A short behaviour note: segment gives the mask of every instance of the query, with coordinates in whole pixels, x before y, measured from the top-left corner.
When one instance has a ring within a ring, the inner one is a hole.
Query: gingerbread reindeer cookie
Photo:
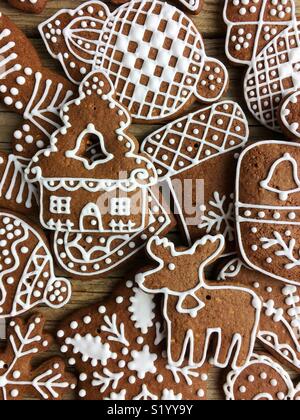
[[[294,370],[300,371],[300,288],[294,285],[286,284],[249,268],[240,260],[237,258],[228,262],[222,269],[219,275],[219,279],[227,284],[240,285],[251,288],[262,298],[263,304],[259,329],[257,337],[266,349],[277,359]]]
[[[249,67],[244,80],[244,91],[247,104],[254,117],[264,125],[272,130],[279,131],[279,126],[277,114],[281,101],[284,96],[298,88],[300,80],[299,37],[299,31],[294,0],[275,0],[241,1],[225,0],[224,11],[224,19],[228,28],[226,46],[226,54],[231,61],[239,65],[244,65]]]
[[[300,138],[300,91],[296,91],[284,98],[284,99],[279,110],[279,122],[282,128],[283,133],[292,139],[298,141]]]
[[[237,103],[230,101],[224,101],[189,114],[159,129],[147,137],[142,145],[141,150],[148,154],[156,168],[160,181],[166,181],[174,198],[175,206],[174,211],[187,241],[190,245],[205,234],[223,234],[226,240],[226,252],[232,252],[235,248],[234,197],[234,184],[238,154],[246,144],[249,134],[248,123],[245,115]],[[203,195],[198,194],[202,191]]]
[[[277,401],[298,399],[297,392],[289,375],[283,368],[270,357],[263,354],[254,354],[249,363],[245,366],[229,373],[227,377],[227,381],[224,387],[225,394],[227,400],[254,400]]]
[[[184,13],[167,3],[156,0],[139,1],[135,0],[119,7],[112,15],[104,3],[97,1],[90,1],[74,9],[64,9],[39,26],[40,31],[49,52],[54,58],[59,60],[69,79],[78,84],[92,70],[104,70],[114,85],[118,100],[128,109],[135,121],[146,123],[168,120],[181,113],[195,101],[210,103],[219,99],[228,85],[228,73],[223,64],[217,60],[206,55],[202,38],[194,24]]]
[[[91,400],[206,400],[206,393],[209,365],[205,364],[201,369],[193,369],[187,364],[181,368],[169,364],[165,352],[165,331],[160,309],[160,302],[155,299],[153,295],[145,294],[134,281],[129,280],[117,286],[105,301],[97,305],[78,311],[71,315],[61,324],[57,334],[57,338],[62,354],[68,357],[69,364],[75,368],[79,375],[78,395],[80,399]]]
[[[298,232],[299,228],[300,192],[300,174],[298,165],[300,161],[300,144],[275,141],[258,142],[247,148],[241,155],[237,170],[236,193],[236,208],[237,234],[241,256],[248,266],[267,275],[284,282],[299,285],[300,266]]]
[[[0,400],[23,400],[26,398],[37,398],[40,400],[63,400],[67,392],[72,392],[76,386],[76,381],[74,376],[66,371],[64,361],[59,357],[52,357],[36,367],[36,356],[42,352],[46,352],[50,349],[53,339],[43,331],[45,320],[40,314],[36,314],[26,321],[19,319],[14,319],[10,321],[7,333],[7,344],[5,349],[0,352]]]
[[[31,215],[37,208],[37,204],[38,198],[36,188],[25,180],[25,176],[24,171],[28,164],[27,160],[16,156],[12,154],[8,154],[4,152],[0,152],[0,207],[28,215]]]
[[[69,300],[71,296],[71,287],[69,281],[61,278],[57,278],[54,273],[54,265],[47,240],[42,230],[22,217],[6,210],[0,210],[0,319],[20,315],[38,305],[44,304],[54,309],[63,307]]]
[[[14,154],[26,158],[30,158],[39,150],[48,146],[51,134],[58,129],[61,124],[59,116],[59,110],[73,95],[74,86],[66,79],[43,67],[33,46],[23,33],[7,17],[0,13],[0,98],[9,110],[23,116],[23,122],[19,129],[14,132],[13,146]]]
[[[248,288],[221,285],[216,282],[206,282],[204,273],[205,267],[219,257],[224,248],[225,242],[223,235],[211,236],[207,235],[195,243],[192,248],[176,250],[173,244],[166,239],[153,238],[149,242],[147,249],[155,267],[137,275],[136,279],[141,288],[148,293],[164,294],[163,315],[167,324],[167,352],[169,363],[180,368],[186,358],[189,362],[189,366],[195,368],[200,367],[211,357],[210,362],[215,366],[223,368],[231,364],[233,368],[241,367],[248,363],[253,351],[260,320],[261,302],[258,296]],[[213,341],[213,354],[210,356],[210,345]]]
[[[178,3],[178,6],[182,6],[184,8],[189,12],[196,14],[200,13],[202,7],[204,2],[204,0],[179,0],[174,2],[174,3]],[[127,2],[129,0],[112,0],[112,3],[119,5]]]
[[[44,9],[46,5],[48,0],[8,0],[9,4],[15,8],[28,13],[32,13],[37,14],[41,13]]]

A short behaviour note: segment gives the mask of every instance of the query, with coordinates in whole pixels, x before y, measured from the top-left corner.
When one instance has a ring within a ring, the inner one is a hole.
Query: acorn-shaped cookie
[[[181,112],[195,101],[206,102],[214,102],[221,97],[228,83],[228,73],[222,63],[215,59],[207,57],[201,35],[191,20],[178,9],[164,2],[148,0],[144,1],[132,1],[119,8],[111,15],[104,3],[91,1],[74,10],[62,10],[40,26],[40,31],[50,54],[60,61],[69,79],[78,84],[89,71],[99,69],[104,70],[114,84],[118,100],[126,106],[135,120],[148,121],[168,119]]]

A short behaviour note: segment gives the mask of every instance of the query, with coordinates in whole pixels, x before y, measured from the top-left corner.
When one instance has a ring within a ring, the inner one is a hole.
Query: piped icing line
[[[294,0],[283,1],[275,4],[270,0],[262,0],[251,6],[240,3],[235,4],[232,0],[225,1],[223,17],[228,29],[226,43],[226,54],[232,62],[249,66],[244,81],[245,98],[249,109],[253,115],[257,119],[265,126],[275,131],[280,131],[277,115],[282,98],[299,87],[300,80],[298,75],[300,40]],[[232,11],[235,7],[240,9]]]
[[[97,1],[90,1],[73,10],[65,8],[40,25],[39,29],[49,53],[60,61],[69,79],[78,84],[86,74],[93,70],[102,70],[106,72],[115,85],[118,99],[126,106],[134,119],[138,121],[154,121],[170,119],[173,115],[183,111],[192,102],[196,100],[206,103],[214,102],[222,96],[228,84],[228,72],[221,62],[213,58],[207,57],[201,36],[191,20],[175,7],[157,0],[147,1],[133,1],[121,6],[111,14],[104,3]],[[165,31],[159,31],[160,26],[167,17],[168,22]],[[129,46],[138,41],[141,45],[133,51]],[[81,30],[91,41],[87,44],[85,37],[77,34]],[[165,39],[172,40],[170,48],[166,47]],[[137,65],[140,61],[144,62],[141,68]],[[57,46],[63,44],[63,52]],[[181,40],[182,33],[187,35]],[[154,50],[156,57],[151,57]],[[125,32],[127,26],[130,31]]]
[[[224,248],[225,242],[223,235],[207,236],[196,242],[189,250],[177,251],[174,245],[167,240],[155,237],[148,243],[147,251],[151,259],[157,263],[157,267],[153,269],[137,275],[136,280],[141,288],[147,293],[164,294],[164,306],[163,313],[167,326],[168,359],[170,364],[179,367],[188,359],[190,367],[197,368],[201,367],[207,359],[210,340],[213,335],[217,335],[217,339],[214,356],[210,359],[210,363],[217,367],[224,368],[231,362],[233,369],[237,368],[241,362],[239,358],[240,352],[244,352],[243,365],[249,361],[253,352],[260,318],[261,302],[257,295],[249,289],[230,286],[211,286],[204,280],[204,269],[218,257]],[[222,348],[222,336],[227,333],[220,327],[203,326],[203,342],[201,351],[195,347],[200,344],[196,342],[195,332],[190,325],[184,327],[180,322],[181,317],[183,322],[187,320],[186,316],[194,319],[197,326],[197,338],[201,337],[199,327],[204,321],[205,315],[208,310],[202,296],[204,294],[212,294],[217,299],[218,293],[244,294],[250,296],[252,308],[249,313],[252,312],[253,322],[249,328],[247,340],[248,344],[246,349],[241,335],[237,332],[231,334],[227,332],[228,349]],[[167,283],[171,274],[173,279],[176,272],[176,263],[180,264],[180,259],[184,258],[186,265],[189,258],[197,252],[199,260],[197,276],[199,280],[195,280],[195,286],[185,291],[174,290],[176,286]],[[177,316],[176,324],[178,329],[183,328],[183,336],[174,338],[174,332],[173,320]],[[193,298],[196,306],[192,308],[184,308],[184,301],[189,298]],[[199,256],[199,251],[206,247],[211,247],[211,252],[207,251],[207,258]],[[159,252],[167,252],[168,264],[159,256]],[[178,300],[174,310],[174,299]],[[174,347],[182,345],[180,351]],[[161,273],[158,279],[157,273]],[[175,360],[174,354],[178,355]],[[201,356],[199,361],[199,351]]]

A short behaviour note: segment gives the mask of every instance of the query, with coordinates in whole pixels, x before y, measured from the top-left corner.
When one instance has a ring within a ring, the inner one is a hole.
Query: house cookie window
[[[110,214],[113,216],[130,216],[131,214],[131,202],[130,198],[113,198],[111,199],[110,208]]]
[[[51,196],[50,199],[50,212],[54,214],[70,214],[71,212],[71,207],[70,209],[71,201],[71,197],[63,197]]]

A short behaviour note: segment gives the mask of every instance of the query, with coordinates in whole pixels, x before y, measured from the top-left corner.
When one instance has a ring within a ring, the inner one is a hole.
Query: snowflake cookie
[[[160,302],[155,300],[153,295],[146,294],[131,280],[116,287],[105,302],[76,312],[63,322],[57,334],[57,339],[61,347],[61,352],[68,357],[69,365],[74,366],[79,375],[79,398],[89,400],[189,400],[206,399],[206,391],[209,365],[205,364],[201,369],[194,369],[187,363],[179,368],[169,364],[165,352],[165,334],[164,323],[160,313]]]
[[[224,19],[228,28],[226,44],[226,54],[233,63],[245,65],[249,67],[244,80],[244,91],[247,104],[249,109],[257,120],[267,127],[275,131],[280,131],[277,114],[282,98],[300,87],[300,56],[299,52],[300,38],[299,29],[296,14],[295,0],[226,0],[224,8]]]
[[[11,6],[24,12],[37,14],[41,13],[44,9],[46,5],[48,0],[8,0]]]
[[[0,98],[10,111],[15,112],[23,116],[23,122],[19,129],[14,132],[13,147],[14,155],[30,158],[39,150],[48,146],[50,136],[61,124],[59,113],[60,108],[66,101],[70,100],[73,94],[74,87],[68,80],[43,67],[35,49],[26,37],[14,24],[9,18],[0,13]]]
[[[180,5],[181,6],[187,10],[189,12],[196,14],[200,13],[202,7],[204,2],[204,0],[178,0],[173,2],[176,4],[179,3],[178,6]],[[127,2],[129,0],[111,0],[112,2],[118,5],[122,4]]]
[[[47,240],[43,231],[32,223],[11,212],[2,209],[0,212],[0,319],[20,315],[38,305],[45,304],[53,309],[62,307],[68,302],[71,296],[71,287],[68,280],[55,277],[52,257],[49,248]]]
[[[234,196],[234,184],[236,172],[236,164],[239,153],[245,145],[248,139],[249,132],[247,119],[239,105],[231,100],[215,104],[210,107],[196,111],[165,126],[148,136],[142,144],[141,150],[148,154],[156,168],[160,181],[167,181],[175,202],[174,212],[189,244],[207,234],[223,234],[226,240],[226,253],[235,250]]]
[[[156,0],[134,0],[120,7],[112,14],[105,4],[99,1],[90,1],[74,9],[63,9],[39,26],[40,31],[49,52],[55,59],[59,60],[69,79],[78,84],[92,69],[105,71],[114,85],[118,99],[129,111],[136,121],[147,122],[157,122],[168,119],[183,112],[195,101],[210,103],[216,101],[221,97],[228,85],[228,73],[223,64],[214,58],[207,57],[202,38],[192,21],[183,12],[167,3]]]
[[[279,112],[279,121],[281,125],[283,133],[285,134],[293,140],[300,140],[300,90],[297,91],[290,94],[282,100],[281,106]],[[299,68],[300,71],[300,65]]]
[[[33,368],[33,362],[39,353],[48,351],[53,340],[49,335],[45,334],[43,330],[45,321],[41,315],[35,314],[26,322],[20,319],[14,319],[9,322],[7,333],[7,341],[6,348],[0,352],[0,400],[24,400],[24,398],[37,398],[41,400],[62,400],[68,390],[74,390],[76,386],[76,382],[75,377],[71,374],[66,372],[65,365],[62,359],[58,357],[54,357],[45,361],[37,367]]]
[[[242,154],[239,161],[237,171],[236,209],[237,233],[239,247],[243,260],[250,267],[276,279],[293,284],[300,285],[300,245],[298,240],[300,207],[300,175],[298,165],[300,161],[300,145],[295,143],[271,141],[257,143],[247,148]]]
[[[258,296],[250,288],[220,285],[216,282],[210,282],[205,279],[205,268],[219,257],[225,246],[225,238],[221,235],[212,236],[208,235],[197,241],[190,249],[180,249],[176,250],[174,244],[165,239],[153,238],[149,242],[147,248],[148,253],[156,268],[151,269],[137,275],[136,280],[140,287],[146,292],[164,295],[163,315],[167,325],[167,355],[169,364],[182,367],[187,358],[190,368],[200,368],[210,357],[210,363],[217,367],[224,368],[231,364],[234,369],[245,365],[251,359],[258,330],[262,304]]]
[[[0,151],[0,207],[28,215],[32,215],[37,208],[37,204],[38,198],[36,189],[34,185],[29,183],[25,179],[24,171],[28,164],[28,160]]]
[[[251,288],[260,296],[263,302],[263,306],[257,338],[263,345],[274,357],[294,370],[300,371],[300,287],[289,284],[285,284],[256,271],[250,269],[240,260],[237,258],[228,262],[221,270],[218,279],[224,282]]]
[[[225,395],[227,400],[261,400],[270,401],[275,400],[279,401],[286,400],[299,400],[299,387],[294,387],[293,383],[288,373],[276,362],[270,357],[263,354],[254,354],[250,361],[247,365],[240,369],[232,371],[228,374],[226,383],[224,386]]]

